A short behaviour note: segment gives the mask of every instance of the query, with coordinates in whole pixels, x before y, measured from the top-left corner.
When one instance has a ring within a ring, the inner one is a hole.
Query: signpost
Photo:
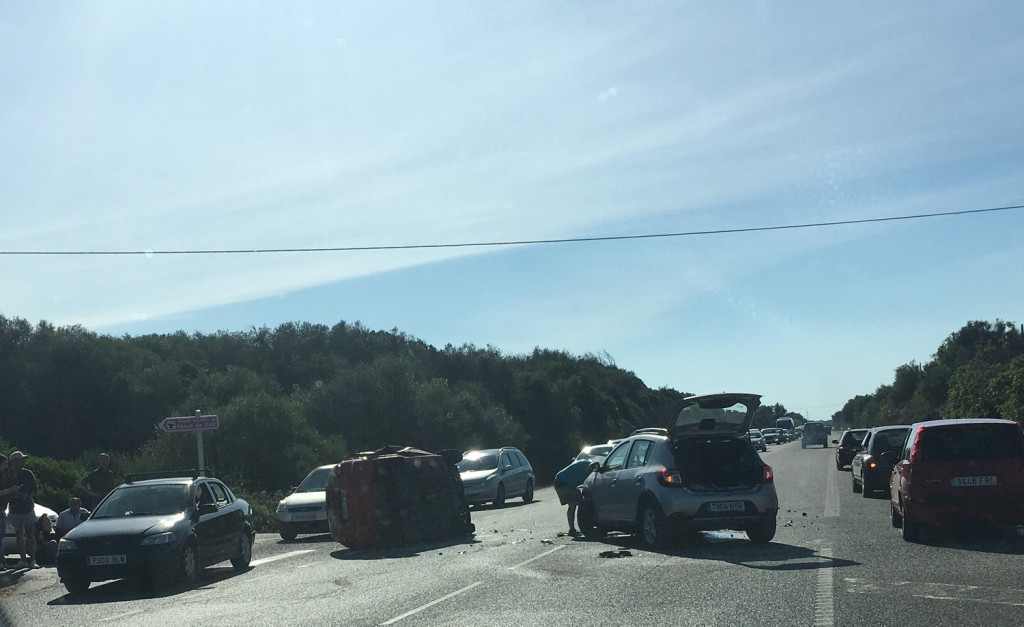
[[[169,433],[191,431],[196,431],[199,471],[205,474],[205,469],[203,443],[203,431],[209,429],[215,429],[219,427],[219,419],[217,415],[204,415],[197,409],[194,416],[180,417],[167,417],[159,423],[160,428]]]

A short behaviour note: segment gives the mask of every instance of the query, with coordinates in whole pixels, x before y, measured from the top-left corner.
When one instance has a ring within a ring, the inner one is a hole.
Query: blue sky
[[[797,3],[375,3],[175,2],[67,2],[57,12],[33,3],[4,3],[0,18],[0,251],[143,251],[380,246],[592,237],[745,228],[1024,205],[1024,34],[1024,8],[1015,2]],[[1023,321],[1024,210],[979,215],[796,230],[620,241],[475,248],[232,255],[70,256],[0,254],[0,314],[114,334],[238,331],[290,322],[360,322],[372,329],[397,329],[435,345],[491,345],[511,355],[542,348],[608,355],[649,384],[693,392],[751,391],[813,417],[824,419],[854,395],[875,391],[903,362],[928,360],[944,338],[972,319]]]

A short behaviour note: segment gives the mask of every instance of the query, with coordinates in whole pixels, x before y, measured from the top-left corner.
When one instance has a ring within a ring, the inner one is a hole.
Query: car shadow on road
[[[328,543],[335,542],[329,532],[324,534],[312,534],[298,537],[292,540],[279,539],[276,543],[280,545],[288,545],[290,546],[306,544],[313,544]]]
[[[424,543],[400,546],[369,549],[362,549],[340,548],[330,553],[332,558],[340,560],[377,560],[416,557],[425,553],[462,548],[467,548],[479,543],[474,536],[460,536]]]
[[[209,566],[202,571],[197,581],[190,585],[163,586],[142,578],[116,580],[93,583],[88,590],[80,594],[67,593],[48,602],[49,606],[72,605],[86,605],[172,597],[183,593],[211,589],[214,585],[237,576],[244,575],[251,567],[238,572],[232,566]]]
[[[470,511],[485,511],[511,509],[532,505],[543,501],[540,499],[535,498],[529,503],[520,500],[512,501],[507,501],[500,507],[496,506],[492,503],[471,505]]]
[[[1019,525],[1001,526],[987,526],[965,525],[961,526],[924,526],[921,530],[918,544],[929,546],[970,552],[1012,555],[1024,555],[1024,526]]]
[[[753,569],[776,571],[788,571],[859,566],[860,562],[828,556],[813,548],[797,546],[774,542],[763,544],[751,543],[743,532],[714,531],[687,534],[667,549],[655,550],[641,548],[638,538],[631,535],[610,535],[599,541],[591,541],[581,538],[576,540],[592,543],[600,547],[610,545],[625,549],[641,551],[682,558],[725,562]]]

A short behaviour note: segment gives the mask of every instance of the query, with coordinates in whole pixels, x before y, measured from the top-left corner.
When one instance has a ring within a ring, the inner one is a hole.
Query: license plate
[[[312,521],[316,520],[316,513],[303,513],[301,514],[294,514],[292,517],[294,522]]]
[[[91,566],[101,566],[126,564],[126,555],[120,555],[90,556],[87,563]]]
[[[741,501],[735,501],[733,502],[711,502],[707,504],[707,509],[709,513],[722,513],[745,512],[745,503]]]
[[[953,477],[951,480],[952,487],[986,486],[993,486],[997,485],[997,476],[968,476],[966,477]]]

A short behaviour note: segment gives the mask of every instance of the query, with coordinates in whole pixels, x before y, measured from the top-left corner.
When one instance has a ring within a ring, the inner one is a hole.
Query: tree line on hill
[[[846,402],[842,410],[833,416],[833,421],[844,428],[865,427],[894,424],[910,424],[924,420],[985,417],[1024,421],[1024,329],[1011,322],[998,320],[994,323],[983,321],[971,321],[943,341],[930,361],[921,365],[913,361],[896,368],[893,383],[879,386],[873,394],[860,395]]]
[[[298,322],[248,331],[111,337],[76,326],[61,327],[0,316],[0,447],[21,449],[32,454],[31,466],[48,486],[43,504],[62,508],[80,475],[93,466],[97,452],[108,451],[117,474],[193,468],[198,464],[194,433],[164,433],[156,426],[164,417],[191,416],[196,409],[219,416],[219,429],[203,432],[205,465],[242,491],[277,493],[297,484],[311,468],[388,444],[409,445],[428,450],[518,446],[532,462],[539,482],[546,483],[582,446],[628,435],[634,428],[671,425],[686,394],[669,388],[652,389],[604,355],[573,356],[562,351],[539,349],[525,355],[505,355],[493,347],[449,346],[439,349],[396,330],[376,331],[342,321],[332,327]],[[779,404],[760,408],[757,420],[767,427],[787,411]]]

